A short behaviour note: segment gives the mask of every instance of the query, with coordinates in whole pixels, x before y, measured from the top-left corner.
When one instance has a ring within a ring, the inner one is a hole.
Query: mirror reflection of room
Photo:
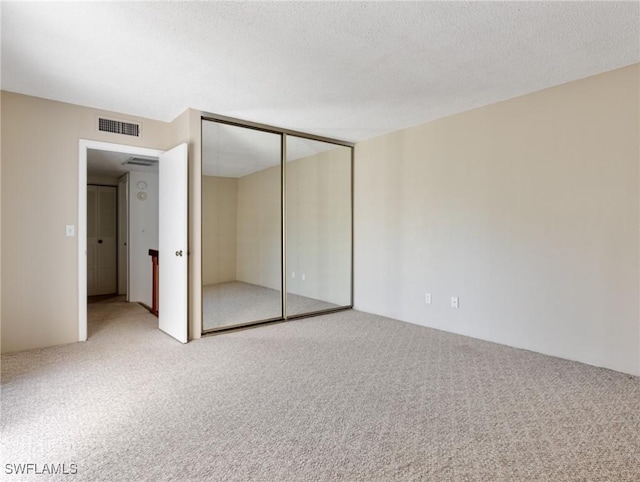
[[[348,308],[352,302],[352,147],[212,120],[202,119],[202,167],[203,331],[212,331]],[[283,140],[286,147],[285,157],[282,152]],[[282,253],[287,261],[283,267]],[[281,294],[286,286],[286,295]]]
[[[281,171],[281,135],[212,121],[203,120],[202,180],[203,308],[203,327],[205,331],[282,318],[281,271],[282,236]]]
[[[287,281],[286,312],[288,317],[349,306],[351,302],[351,148],[294,136],[286,136],[286,255]]]

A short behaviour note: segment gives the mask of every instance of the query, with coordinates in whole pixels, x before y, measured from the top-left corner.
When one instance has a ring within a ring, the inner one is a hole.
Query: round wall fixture
[[[141,191],[137,193],[137,199],[141,201],[145,201],[147,199],[147,195],[145,192]]]
[[[147,184],[146,182],[141,180],[142,181],[138,181],[137,184],[138,189],[142,191],[146,190],[147,186]]]

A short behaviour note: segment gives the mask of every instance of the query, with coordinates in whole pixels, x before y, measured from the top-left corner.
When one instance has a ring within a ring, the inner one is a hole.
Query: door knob
[[[176,251],[176,256],[182,257],[182,250]]]

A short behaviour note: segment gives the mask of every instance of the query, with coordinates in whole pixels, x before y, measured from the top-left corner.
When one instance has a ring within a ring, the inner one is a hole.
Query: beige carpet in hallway
[[[349,311],[211,337],[182,345],[157,330],[157,319],[137,305],[117,301],[92,304],[88,342],[2,356],[2,476],[6,480],[48,480],[47,476],[22,477],[4,474],[6,463],[77,463],[77,476],[60,476],[58,480],[151,481],[173,480],[252,481],[476,481],[640,481],[640,381],[627,375],[357,312]]]

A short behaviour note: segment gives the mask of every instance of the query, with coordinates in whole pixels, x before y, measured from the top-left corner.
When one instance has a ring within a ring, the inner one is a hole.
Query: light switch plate
[[[75,235],[75,225],[66,225],[66,236],[69,237],[74,237]]]

